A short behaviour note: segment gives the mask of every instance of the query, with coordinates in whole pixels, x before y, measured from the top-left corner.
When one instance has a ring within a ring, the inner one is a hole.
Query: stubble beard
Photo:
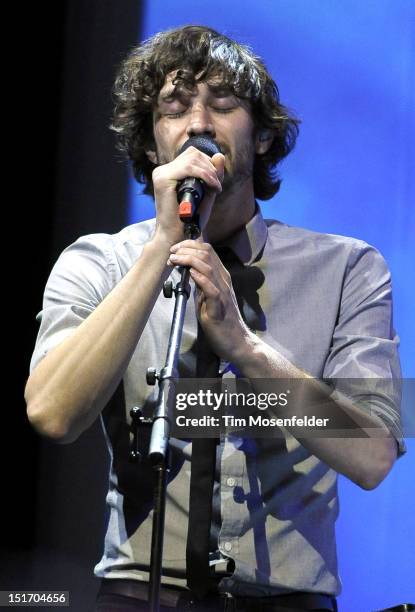
[[[225,170],[224,179],[222,185],[222,192],[216,199],[223,200],[228,196],[238,191],[242,186],[247,185],[248,181],[253,181],[254,155],[253,149],[250,144],[246,144],[243,148],[237,151],[233,160],[229,151],[224,151],[225,156],[230,160],[230,169],[228,170],[225,163]]]

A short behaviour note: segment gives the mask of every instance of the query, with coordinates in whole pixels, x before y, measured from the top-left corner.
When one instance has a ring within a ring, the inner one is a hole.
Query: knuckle
[[[185,153],[188,157],[199,160],[202,159],[205,155],[198,149],[194,146],[192,145],[186,149]]]
[[[157,181],[160,175],[160,167],[156,167],[152,172],[152,176],[153,182]]]
[[[196,157],[200,159],[205,159],[203,158],[207,157],[205,153],[204,153],[199,149],[193,146],[189,147],[191,148]]]
[[[208,183],[211,182],[211,173],[207,170],[203,168],[200,168],[199,173],[200,178],[201,178],[206,182]]]
[[[198,174],[198,171],[200,174],[200,171],[197,165],[194,162],[190,162],[187,168],[189,175],[193,176]]]

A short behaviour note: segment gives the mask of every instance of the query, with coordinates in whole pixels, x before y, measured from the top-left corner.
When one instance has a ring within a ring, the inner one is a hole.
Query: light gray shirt
[[[259,209],[248,225],[227,243],[241,261],[231,272],[242,315],[258,336],[285,355],[292,363],[317,378],[380,378],[399,379],[398,339],[392,327],[392,302],[389,270],[379,252],[361,240],[318,233],[263,219]],[[218,451],[216,485],[217,501],[213,528],[221,555],[234,561],[235,572],[220,581],[220,590],[237,595],[269,595],[298,590],[336,594],[340,592],[335,543],[335,522],[338,512],[336,472],[314,456],[287,432],[285,437],[249,439],[222,436]],[[148,580],[152,521],[152,492],[146,465],[139,468],[128,463],[130,409],[137,404],[149,415],[156,399],[156,389],[147,385],[145,377],[147,366],[163,367],[175,300],[159,296],[118,390],[101,417],[111,459],[107,504],[109,513],[103,556],[94,571],[98,577]],[[127,227],[115,235],[98,234],[82,237],[63,252],[50,275],[45,292],[40,329],[31,365],[33,369],[43,356],[72,332],[91,313],[133,265],[155,230],[154,219]],[[168,483],[163,562],[163,583],[185,586],[187,525],[190,476],[191,442],[172,438],[172,467]],[[196,323],[194,303],[190,298],[186,313],[179,368],[182,377],[194,376]],[[372,398],[377,412],[396,438],[403,452],[398,406],[380,398]],[[178,271],[174,270],[171,278],[178,280]]]

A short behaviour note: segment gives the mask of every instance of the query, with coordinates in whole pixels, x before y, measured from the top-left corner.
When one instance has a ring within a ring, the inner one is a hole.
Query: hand
[[[178,207],[176,190],[178,182],[190,176],[202,179],[205,184],[205,195],[199,210],[201,229],[207,224],[216,195],[222,191],[221,181],[223,180],[225,158],[221,153],[217,153],[211,158],[194,147],[190,147],[171,162],[156,167],[152,174],[157,215],[156,232],[172,244],[183,238],[183,224],[178,215]]]
[[[196,285],[195,301],[197,315],[211,346],[212,350],[220,357],[234,363],[246,349],[252,333],[242,319],[232,285],[231,277],[211,245],[200,238],[197,240],[185,240],[172,246],[170,250],[169,265],[181,265],[190,267],[190,274]]]

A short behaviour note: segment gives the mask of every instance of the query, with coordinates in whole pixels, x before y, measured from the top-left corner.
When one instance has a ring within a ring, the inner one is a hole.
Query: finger
[[[213,248],[209,243],[192,240],[185,240],[177,243],[170,248],[170,253],[179,256],[179,259],[169,258],[169,262],[172,262],[172,265],[186,265],[191,266],[193,262],[189,263],[189,259],[185,261],[181,259],[182,255],[193,255],[210,265],[211,269],[216,271],[216,278],[220,277],[224,283],[229,286],[231,284],[230,275],[228,271]]]
[[[227,278],[227,272],[216,252],[208,243],[202,243],[192,240],[187,241],[183,241],[174,245],[170,249],[170,254],[180,256],[187,255],[194,256],[209,264],[212,268],[216,268],[225,273],[225,278]]]
[[[194,270],[198,271],[211,278],[216,276],[212,267],[209,263],[205,261],[201,258],[196,256],[193,252],[177,254],[171,254],[169,258],[171,262],[175,265],[186,266],[190,268],[190,271]]]
[[[196,258],[198,258],[207,263],[216,264],[215,260],[211,258],[210,254],[202,250],[197,249],[193,249],[182,247],[180,249],[173,253],[169,255],[182,257],[183,256],[193,256]]]
[[[189,158],[185,163],[185,172],[189,172],[185,176],[194,176],[203,180],[212,188],[216,191],[221,191],[221,183],[223,179],[224,156],[220,153],[216,154],[212,158],[197,149],[193,147],[189,147],[182,155]],[[180,160],[180,155],[176,160]]]
[[[175,244],[170,248],[170,252],[175,253],[180,249],[184,247],[192,249],[202,250],[208,252],[215,251],[210,244],[206,242],[197,240],[186,239]]]
[[[213,164],[209,163],[209,165],[203,165],[196,163],[191,163],[185,167],[181,173],[182,176],[180,178],[194,177],[203,180],[207,187],[218,193],[222,192],[222,186],[221,182],[218,177],[216,170]]]
[[[203,274],[191,268],[190,273],[196,285],[197,291],[196,296],[201,316],[206,315],[213,320],[222,320],[224,317],[224,309],[222,301],[220,298],[220,292],[214,283],[210,281],[210,279]]]

